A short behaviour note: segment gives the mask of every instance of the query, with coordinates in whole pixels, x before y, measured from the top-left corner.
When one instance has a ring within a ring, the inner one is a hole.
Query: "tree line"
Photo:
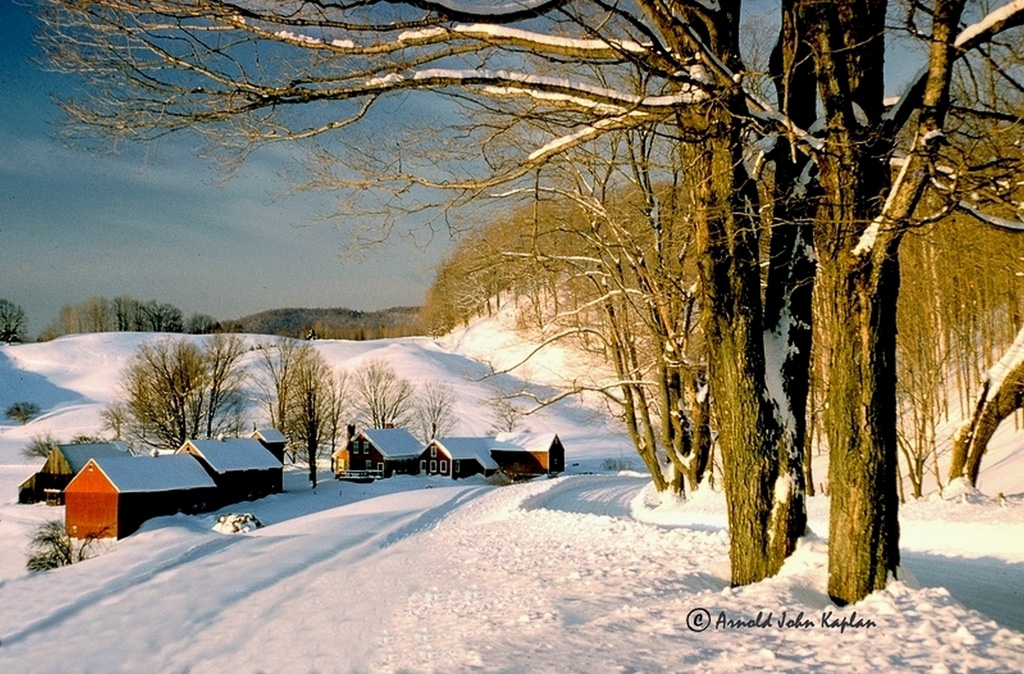
[[[223,332],[265,334],[304,338],[362,340],[420,335],[419,307],[397,307],[371,312],[365,312],[342,308],[295,308],[270,310],[232,320],[221,320],[204,313],[187,314],[172,304],[153,300],[141,301],[129,296],[119,296],[114,298],[93,297],[76,304],[63,305],[57,317],[39,334],[38,341],[48,341],[64,335],[103,332],[160,332],[194,334],[208,334]],[[24,310],[12,303],[0,299],[0,337],[3,341],[24,340],[26,324]]]
[[[201,334],[209,334],[221,329],[220,323],[214,317],[201,313],[194,313],[188,316],[179,308],[172,304],[153,300],[141,301],[130,296],[124,295],[113,298],[93,297],[76,304],[63,305],[56,318],[39,334],[39,341],[48,341],[64,335],[103,332],[159,332]]]

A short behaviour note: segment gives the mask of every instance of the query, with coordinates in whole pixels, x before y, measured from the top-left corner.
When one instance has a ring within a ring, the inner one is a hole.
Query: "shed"
[[[489,452],[493,441],[491,437],[441,437],[430,442],[419,457],[419,474],[448,476],[457,479],[483,473],[486,477],[493,474],[500,468]]]
[[[66,530],[71,537],[80,538],[93,536],[123,538],[133,533],[148,519],[182,512],[191,514],[211,510],[218,501],[216,484],[194,457],[187,455],[91,458],[65,489],[66,501]]]
[[[244,500],[251,500],[282,491],[283,471],[281,462],[256,438],[230,438],[226,439],[189,440],[178,449],[178,454],[189,454],[196,457],[219,488],[223,503],[232,503]]]
[[[259,440],[263,446],[273,454],[282,465],[284,462],[284,457],[285,449],[288,443],[288,438],[279,430],[275,428],[266,428],[264,429],[255,429],[250,437]]]
[[[332,455],[332,467],[337,477],[389,477],[395,474],[415,474],[418,461],[424,445],[405,429],[388,429],[364,429],[358,432],[353,432],[344,446]]]
[[[51,505],[64,505],[64,490],[71,480],[86,464],[91,458],[131,456],[127,443],[116,441],[112,442],[71,444],[59,445],[52,449],[41,469],[19,486],[19,503],[34,503],[44,501]]]
[[[556,433],[541,434],[526,432],[522,433],[500,433],[493,439],[490,454],[503,471],[513,476],[531,476],[562,473],[565,466],[564,448]]]

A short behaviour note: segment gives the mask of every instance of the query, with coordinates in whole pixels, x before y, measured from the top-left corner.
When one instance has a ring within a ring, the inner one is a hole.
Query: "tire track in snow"
[[[524,500],[522,506],[524,510],[544,509],[579,514],[586,514],[633,519],[631,503],[636,496],[647,484],[647,480],[631,476],[573,476],[558,479],[552,488]]]
[[[48,614],[33,621],[16,631],[0,637],[0,643],[5,649],[37,633],[61,626],[101,602],[117,602],[116,597],[154,579],[167,572],[187,564],[193,563],[207,556],[221,552],[228,547],[238,543],[240,539],[225,538],[216,538],[191,546],[182,553],[153,567],[132,575],[113,578],[98,588],[78,594],[73,601],[53,608]]]

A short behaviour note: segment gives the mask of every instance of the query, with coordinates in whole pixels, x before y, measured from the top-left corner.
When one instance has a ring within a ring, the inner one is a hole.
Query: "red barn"
[[[208,511],[218,501],[217,486],[196,459],[188,454],[153,457],[107,457],[90,460],[65,489],[66,511],[66,530],[74,539],[92,536],[123,538],[134,532],[148,519],[180,512],[191,513]]]
[[[492,457],[490,451],[494,439],[487,437],[442,437],[430,442],[419,458],[419,474],[439,475],[458,479],[481,473],[488,477],[498,470],[498,464]]]
[[[332,455],[332,467],[337,478],[356,478],[365,477],[380,478],[389,477],[395,474],[415,474],[418,459],[423,449],[423,444],[404,429],[365,429],[356,433],[352,433],[345,446]]]

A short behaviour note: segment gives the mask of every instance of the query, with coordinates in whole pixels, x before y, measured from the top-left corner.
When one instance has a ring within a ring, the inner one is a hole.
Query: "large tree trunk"
[[[1024,327],[1022,327],[1014,342],[999,361],[987,374],[972,417],[959,430],[954,440],[949,479],[965,478],[972,486],[977,486],[982,458],[987,449],[988,444],[1001,422],[1024,405]]]
[[[832,319],[833,345],[828,396],[829,479],[831,502],[829,545],[829,594],[836,603],[843,604],[859,600],[871,592],[885,587],[890,572],[894,573],[899,563],[899,543],[895,377],[896,302],[899,279],[898,264],[894,253],[879,265],[851,260],[836,281],[838,287]]]
[[[808,176],[803,173],[810,160],[783,137],[779,137],[767,158],[774,165],[768,267],[764,296],[765,320],[764,333],[767,383],[778,409],[781,426],[779,446],[779,486],[775,498],[790,505],[784,509],[777,504],[773,513],[772,535],[794,542],[806,529],[806,488],[805,469],[807,400],[809,391],[812,344],[812,298],[816,267],[813,245],[815,202],[809,193]],[[805,103],[816,95],[816,82],[810,50],[801,33],[794,0],[784,0],[779,38],[770,58],[770,72],[776,88],[778,105],[798,127],[811,128],[815,118],[815,109]]]
[[[924,192],[929,169],[935,158],[946,114],[955,36],[964,0],[939,0],[934,9],[929,67],[914,146],[890,189],[888,154],[894,142],[879,131],[882,115],[885,3],[835,0],[827,5],[807,4],[805,11],[825,115],[825,149],[818,161],[823,198],[816,231],[817,247],[832,301],[832,347],[827,419],[830,448],[830,488],[829,595],[838,605],[858,601],[874,590],[882,589],[899,564],[896,405],[896,312],[899,280],[898,247]],[[867,127],[857,117],[866,117]]]
[[[776,535],[773,524],[798,520],[803,516],[802,500],[788,498],[777,504],[775,497],[779,478],[779,443],[783,434],[774,401],[766,386],[758,227],[755,219],[757,195],[744,171],[735,113],[714,103],[697,119],[688,119],[687,124],[706,131],[701,143],[690,147],[695,175],[700,177],[694,191],[699,273],[702,286],[702,324],[709,347],[709,380],[723,458],[723,470],[729,517],[731,576],[734,586],[757,582],[776,573],[796,542],[792,527],[781,527],[787,535]]]

